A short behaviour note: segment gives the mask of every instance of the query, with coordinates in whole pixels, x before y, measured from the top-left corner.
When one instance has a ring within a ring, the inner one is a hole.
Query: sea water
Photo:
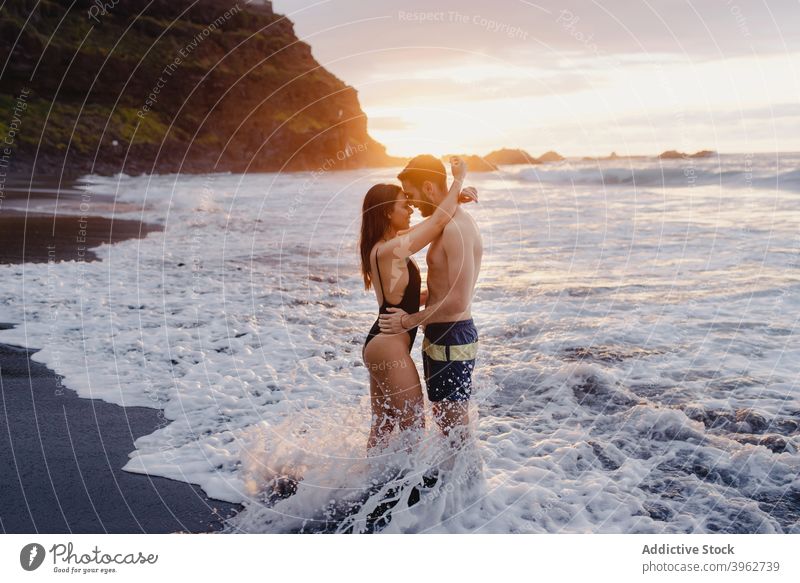
[[[378,457],[365,457],[369,420],[368,375],[360,357],[364,338],[378,311],[373,293],[362,290],[357,248],[361,201],[372,183],[394,182],[398,169],[246,175],[85,176],[77,185],[87,193],[82,203],[60,203],[58,212],[142,219],[163,225],[164,231],[93,250],[102,261],[0,266],[0,321],[20,322],[16,329],[0,331],[0,341],[39,349],[32,358],[53,368],[80,396],[161,410],[165,421],[156,432],[138,439],[124,470],[197,483],[209,496],[246,506],[226,524],[226,532],[366,532],[381,504],[391,500],[391,516],[380,525],[384,532],[800,532],[800,347],[797,317],[800,306],[800,154],[728,155],[703,159],[578,160],[470,174],[466,182],[479,188],[480,203],[467,206],[481,228],[484,245],[483,265],[472,308],[480,339],[471,406],[470,437],[454,456],[430,417],[411,454],[395,445]],[[413,488],[424,472],[441,466],[440,479],[431,488]],[[411,353],[421,373],[419,340]],[[425,275],[424,253],[416,257]]]

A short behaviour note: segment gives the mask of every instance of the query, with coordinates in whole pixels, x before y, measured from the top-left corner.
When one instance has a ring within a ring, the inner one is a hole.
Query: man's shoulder
[[[478,233],[478,227],[473,217],[467,212],[462,209],[460,209],[458,213],[446,224],[443,230],[443,236],[464,238],[462,237]]]

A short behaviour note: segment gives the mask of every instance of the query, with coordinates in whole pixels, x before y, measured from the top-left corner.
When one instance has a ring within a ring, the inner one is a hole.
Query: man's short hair
[[[421,190],[423,182],[427,180],[440,187],[442,191],[447,191],[447,176],[445,167],[441,160],[429,154],[415,156],[398,175],[397,178],[401,181],[406,181]]]

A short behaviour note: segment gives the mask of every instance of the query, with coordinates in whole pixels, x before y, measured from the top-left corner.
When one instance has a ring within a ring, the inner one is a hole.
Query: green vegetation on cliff
[[[29,171],[36,157],[36,173],[61,172],[62,166],[68,173],[260,171],[315,169],[334,158],[337,169],[393,163],[381,145],[370,138],[355,90],[321,67],[312,57],[309,45],[297,40],[291,21],[273,12],[270,3],[251,5],[235,0],[127,0],[102,4],[93,1],[15,0],[0,7],[0,60],[5,66],[0,75],[0,132],[6,137],[20,94],[26,94],[25,108],[14,122],[17,128],[12,140],[11,170]]]

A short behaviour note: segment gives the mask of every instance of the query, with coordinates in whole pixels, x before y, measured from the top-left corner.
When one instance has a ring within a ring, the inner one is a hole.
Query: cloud
[[[385,0],[369,3],[362,0],[274,0],[275,10],[287,12],[318,61],[358,89],[362,105],[372,119],[370,124],[391,149],[430,133],[431,140],[444,134],[451,140],[479,139],[486,150],[501,146],[528,146],[533,135],[537,137],[532,149],[575,145],[576,153],[611,151],[627,141],[637,147],[685,137],[704,148],[709,128],[725,135],[725,144],[734,144],[738,138],[746,148],[751,136],[766,140],[763,127],[772,127],[774,141],[787,149],[797,149],[797,107],[786,101],[796,93],[800,70],[800,5],[797,0],[721,0],[717,1],[655,0],[634,3],[627,0],[496,0],[490,3],[474,0]],[[495,129],[493,135],[460,135],[461,119],[471,119]]]
[[[653,111],[643,114],[625,115],[623,124],[619,117],[610,116],[587,120],[583,119],[578,123],[582,129],[588,131],[601,131],[613,125],[624,125],[627,129],[645,130],[649,131],[669,126],[676,127],[684,126],[695,128],[699,125],[718,128],[742,123],[767,125],[771,122],[794,120],[794,127],[800,127],[800,104],[784,103],[768,107],[716,110],[700,108],[670,111],[663,110]],[[567,121],[558,123],[559,127],[564,127],[572,122]]]
[[[517,0],[497,0],[491,3],[475,0],[386,0],[368,3],[361,0],[334,0],[313,6],[313,0],[274,0],[275,10],[291,13],[299,35],[314,35],[309,41],[318,57],[352,56],[362,51],[384,47],[430,47],[435,62],[442,52],[435,48],[481,52],[512,61],[535,55],[535,60],[523,64],[539,66],[563,51],[579,51],[591,56],[596,50],[609,55],[636,53],[670,53],[694,59],[724,58],[753,53],[766,54],[800,50],[800,6],[796,0],[750,0],[694,2],[679,0],[651,0],[645,3],[626,0],[607,0],[597,3],[580,0],[539,0],[532,2]],[[331,27],[339,27],[327,33],[321,31]]]
[[[603,85],[604,81],[601,75],[577,75],[573,74],[542,76],[535,76],[532,72],[521,69],[514,69],[512,74],[501,69],[492,74],[488,71],[478,78],[463,79],[453,78],[435,78],[431,75],[426,77],[425,72],[417,71],[415,76],[407,77],[400,73],[394,76],[372,80],[369,84],[360,86],[360,94],[363,100],[373,106],[391,105],[396,106],[405,106],[441,104],[451,104],[514,98],[530,98],[538,96],[560,95],[585,90]]]

